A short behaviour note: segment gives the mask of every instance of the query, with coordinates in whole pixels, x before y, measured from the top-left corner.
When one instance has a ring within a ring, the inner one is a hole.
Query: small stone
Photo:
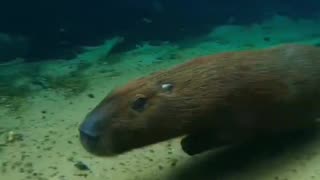
[[[18,134],[12,131],[9,131],[7,135],[7,137],[6,142],[8,143],[12,143],[16,141],[23,141],[23,136],[22,134]]]
[[[49,166],[50,169],[56,170],[59,169],[55,166]]]
[[[292,169],[291,171],[295,173],[297,172],[297,169]]]
[[[90,170],[88,166],[82,162],[80,161],[77,162],[77,164],[76,162],[74,166],[80,170],[82,171],[89,170]]]
[[[71,162],[74,162],[74,158],[73,157],[69,157],[67,160]]]
[[[85,177],[85,178],[89,175],[85,173],[77,173],[79,174],[74,174],[75,176],[84,177]]]
[[[15,139],[15,133],[13,131],[9,131],[7,137],[7,142],[13,142]]]
[[[20,168],[19,172],[20,170],[20,173],[24,173],[25,172],[24,168]]]
[[[29,169],[28,171],[27,169],[27,173],[31,174],[32,172],[33,174],[33,169]]]
[[[25,167],[33,167],[33,164],[31,162],[27,162],[26,164],[25,162]]]
[[[268,42],[272,39],[270,37],[264,37],[264,41]]]
[[[94,95],[90,93],[91,94],[88,94],[89,99],[90,98],[94,98],[95,96]]]
[[[48,151],[50,151],[54,148],[52,147],[45,147],[47,148],[43,148],[43,150]]]
[[[54,173],[50,175],[50,177],[54,177],[58,175],[58,172],[54,172]]]
[[[176,165],[178,161],[179,160],[176,159],[172,160],[171,165],[172,167],[176,166]]]
[[[6,173],[7,172],[6,168],[2,168],[1,171],[2,173]]]

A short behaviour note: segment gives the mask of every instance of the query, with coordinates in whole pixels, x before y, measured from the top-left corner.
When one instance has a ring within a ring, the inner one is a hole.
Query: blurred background
[[[0,61],[7,61],[19,57],[23,58],[27,61],[37,61],[58,58],[71,59],[81,51],[81,46],[85,46],[98,45],[108,38],[114,37],[115,35],[124,37],[125,41],[121,45],[114,49],[114,51],[125,51],[131,49],[139,42],[144,41],[148,41],[155,44],[160,41],[177,41],[191,36],[193,37],[210,31],[213,27],[228,23],[240,25],[250,24],[262,21],[276,14],[290,17],[291,18],[313,18],[319,16],[320,4],[319,0],[263,0],[225,0],[221,1],[215,0],[143,0],[136,1],[132,0],[59,0],[51,1],[31,0],[27,1],[15,0],[2,1],[0,5]]]

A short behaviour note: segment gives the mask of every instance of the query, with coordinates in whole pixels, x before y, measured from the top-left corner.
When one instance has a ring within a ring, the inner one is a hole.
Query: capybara
[[[112,156],[134,149],[184,135],[187,135],[181,142],[183,150],[190,155],[200,153],[213,147],[228,145],[275,135],[292,132],[303,129],[314,127],[319,110],[320,100],[320,48],[307,45],[288,44],[257,50],[229,52],[197,58],[188,62],[163,71],[157,72],[131,82],[125,86],[114,90],[88,114],[79,128],[81,142],[87,151],[99,156]]]

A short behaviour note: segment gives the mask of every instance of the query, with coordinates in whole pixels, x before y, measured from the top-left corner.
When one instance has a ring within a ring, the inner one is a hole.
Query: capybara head
[[[81,141],[84,147],[90,152],[94,154],[104,156],[113,155],[125,152],[129,150],[158,142],[182,135],[187,132],[190,126],[195,126],[192,119],[197,118],[197,110],[200,110],[199,101],[195,101],[196,96],[192,95],[195,91],[186,87],[190,85],[187,74],[177,73],[172,77],[169,71],[157,73],[134,81],[123,87],[112,91],[93,111],[89,113],[80,127],[80,131]]]

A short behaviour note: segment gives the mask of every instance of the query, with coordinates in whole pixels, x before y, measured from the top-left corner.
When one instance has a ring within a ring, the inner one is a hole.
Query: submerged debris
[[[91,94],[88,94],[89,99],[90,98],[94,98],[95,97],[94,94],[90,93]]]
[[[80,161],[77,162],[73,165],[78,169],[82,171],[86,171],[90,170],[88,166],[82,162]]]
[[[13,131],[9,131],[7,135],[7,136],[6,142],[8,143],[12,143],[16,141],[21,141],[23,140],[23,136],[22,134],[18,134]]]

